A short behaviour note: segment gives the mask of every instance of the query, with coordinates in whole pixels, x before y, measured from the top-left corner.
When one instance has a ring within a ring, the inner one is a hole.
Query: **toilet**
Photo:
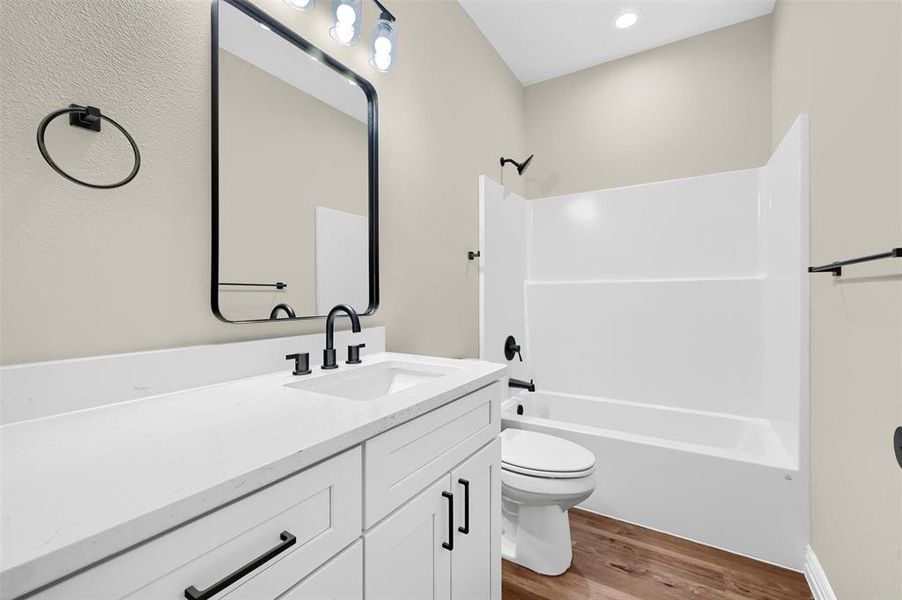
[[[571,566],[572,554],[568,510],[589,497],[595,489],[594,475],[596,460],[592,452],[569,440],[541,433],[516,429],[505,429],[500,435],[502,442],[502,555],[505,559],[545,575],[561,575]]]

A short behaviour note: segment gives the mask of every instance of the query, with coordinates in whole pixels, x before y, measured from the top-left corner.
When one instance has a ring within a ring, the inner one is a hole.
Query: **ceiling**
[[[523,85],[529,85],[773,12],[774,0],[458,0],[463,7]],[[616,29],[612,22],[626,9],[637,9],[640,15],[639,23],[628,29]]]

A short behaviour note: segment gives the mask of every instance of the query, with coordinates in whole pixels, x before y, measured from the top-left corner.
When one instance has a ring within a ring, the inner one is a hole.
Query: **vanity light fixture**
[[[383,13],[374,28],[371,47],[371,52],[370,65],[379,72],[388,72],[391,68],[393,63],[396,46],[396,32],[394,18],[384,13]]]
[[[628,9],[621,12],[614,20],[614,26],[619,29],[626,29],[635,25],[639,20],[639,14],[636,10]]]
[[[374,26],[370,51],[370,65],[377,71],[388,72],[394,63],[397,43],[396,17],[378,0],[372,0],[380,10],[380,15]],[[360,25],[362,13],[362,0],[331,0],[333,23],[329,31],[331,37],[340,44],[347,46],[355,45],[360,39]],[[309,11],[315,6],[316,0],[282,0],[289,6],[298,10]],[[312,60],[317,58],[311,54]]]
[[[304,11],[308,11],[314,8],[316,0],[283,0],[287,5],[295,9]]]
[[[342,45],[348,46],[356,44],[359,40],[359,24],[361,13],[361,0],[332,0],[333,25],[330,29],[330,35],[337,42]]]

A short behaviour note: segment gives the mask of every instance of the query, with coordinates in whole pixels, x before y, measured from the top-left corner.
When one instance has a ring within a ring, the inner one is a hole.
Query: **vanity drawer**
[[[229,598],[260,597],[252,592],[256,589],[278,590],[278,595],[292,587],[361,534],[361,489],[362,467],[360,446],[348,451],[250,495],[124,553],[40,593],[37,598],[68,600],[144,599],[182,600],[186,598],[186,589],[192,586],[201,591],[255,561],[257,566],[233,584],[212,596],[215,600],[229,594]],[[280,537],[283,531],[291,535]]]
[[[386,432],[365,442],[364,462],[365,480],[365,528],[369,529],[391,512],[499,434],[500,430],[500,416],[501,384],[496,382]]]
[[[363,600],[363,540],[358,540],[354,544],[332,559],[302,582],[277,599],[281,600]],[[234,600],[230,594],[226,600]],[[269,596],[257,595],[256,598]]]

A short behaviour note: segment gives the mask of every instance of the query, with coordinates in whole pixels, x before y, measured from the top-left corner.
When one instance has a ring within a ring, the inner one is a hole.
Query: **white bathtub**
[[[583,396],[542,392],[523,392],[507,400],[502,407],[503,427],[537,431],[567,438],[591,450],[597,456],[597,490],[581,507],[592,511],[798,570],[802,568],[806,539],[806,524],[798,518],[805,501],[807,482],[798,469],[797,441],[780,437],[780,429],[767,420]]]

